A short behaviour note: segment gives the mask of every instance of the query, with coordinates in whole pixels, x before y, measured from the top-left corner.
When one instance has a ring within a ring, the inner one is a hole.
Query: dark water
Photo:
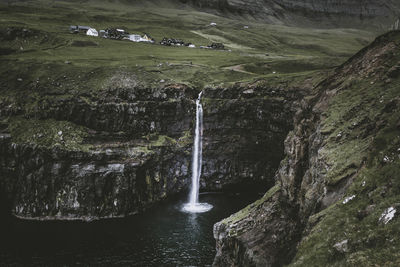
[[[202,194],[199,202],[208,202],[215,207],[207,213],[195,214],[184,213],[180,211],[182,205],[186,202],[186,198],[172,200],[151,209],[143,214],[124,219],[102,221],[89,223],[75,222],[39,222],[15,221],[0,233],[0,266],[116,266],[207,266],[211,264],[215,255],[215,242],[212,231],[214,223],[224,218],[255,200],[258,196],[254,194],[248,195]]]

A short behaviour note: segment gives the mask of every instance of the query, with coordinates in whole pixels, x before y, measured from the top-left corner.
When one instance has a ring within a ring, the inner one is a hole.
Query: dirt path
[[[248,74],[253,75],[255,75],[255,73],[249,72],[242,69],[243,65],[242,64],[231,66],[222,68],[226,70],[230,70],[234,71]]]
[[[209,40],[211,42],[217,42],[222,43],[227,47],[229,47],[233,49],[244,50],[253,50],[253,48],[242,45],[235,43],[234,43],[223,37],[216,35],[206,34],[199,31],[189,31],[200,36],[204,38]]]

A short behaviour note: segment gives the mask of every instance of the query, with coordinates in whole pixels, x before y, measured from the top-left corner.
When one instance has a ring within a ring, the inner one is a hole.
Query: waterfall
[[[189,199],[188,203],[184,205],[183,210],[187,212],[205,212],[211,209],[212,205],[205,203],[199,203],[199,193],[200,181],[202,166],[202,145],[203,123],[203,108],[201,104],[201,100],[202,92],[200,92],[196,101],[196,118],[194,143],[193,147],[192,160],[192,181]]]
[[[201,99],[202,91],[197,98],[196,103],[196,120],[195,133],[193,153],[192,160],[192,184],[189,203],[193,205],[198,203],[199,186],[201,173],[202,163],[202,141],[203,113],[203,109],[201,103],[200,104]]]

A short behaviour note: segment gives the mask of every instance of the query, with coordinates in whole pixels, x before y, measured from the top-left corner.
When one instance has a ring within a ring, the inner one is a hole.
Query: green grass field
[[[25,88],[40,80],[42,85],[49,81],[58,81],[65,76],[75,78],[63,80],[64,87],[82,90],[86,88],[102,88],[110,78],[119,73],[131,73],[138,82],[147,86],[160,86],[162,80],[166,83],[183,83],[197,87],[212,86],[294,73],[306,72],[333,67],[342,63],[351,55],[372,40],[376,33],[350,29],[308,29],[266,24],[252,20],[247,21],[240,17],[236,19],[210,14],[163,1],[140,4],[130,4],[126,2],[92,1],[29,1],[0,5],[0,72],[3,88],[15,90],[20,87]],[[70,34],[68,30],[69,25],[90,25],[98,30],[110,27],[121,27],[132,33],[147,33],[156,39],[156,44],[137,43]],[[182,39],[197,46],[210,44],[214,42],[224,42],[226,51],[181,47],[166,47],[157,44],[164,36]],[[210,22],[217,22],[217,27],[209,27]],[[9,35],[10,27],[14,27],[14,31]],[[23,29],[28,29],[29,33],[24,35]]]

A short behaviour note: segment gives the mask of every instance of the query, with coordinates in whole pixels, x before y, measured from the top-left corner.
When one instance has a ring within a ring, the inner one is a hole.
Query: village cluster
[[[74,34],[85,34],[91,36],[113,39],[120,40],[126,40],[134,42],[140,42],[155,43],[155,40],[148,34],[141,35],[137,34],[131,34],[123,29],[113,28],[108,28],[104,30],[97,31],[97,30],[89,26],[73,25],[75,26],[70,26],[70,32]],[[167,46],[185,46],[191,48],[196,48],[195,44],[189,43],[185,43],[182,39],[168,38],[164,37],[159,43],[159,44]],[[212,43],[211,45],[205,46],[200,46],[200,48],[213,49],[224,50],[225,48],[222,43]],[[216,26],[212,23],[211,25]]]

